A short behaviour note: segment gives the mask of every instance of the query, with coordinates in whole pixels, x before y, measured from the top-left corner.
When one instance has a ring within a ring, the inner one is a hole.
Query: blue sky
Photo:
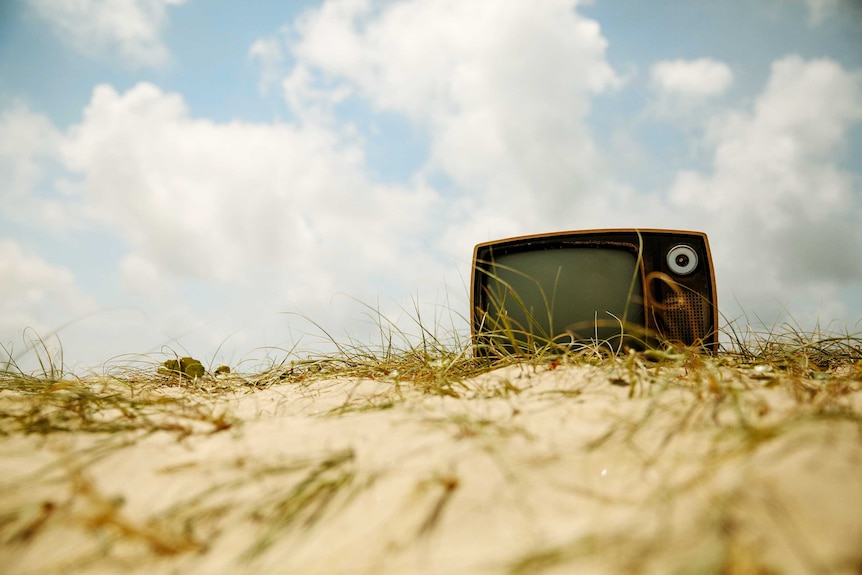
[[[862,4],[848,0],[686,1],[459,0],[256,2],[184,0],[19,0],[0,6],[0,343],[21,355],[33,333],[58,333],[67,364],[75,370],[102,365],[119,355],[175,350],[218,363],[281,354],[276,349],[313,349],[321,339],[307,317],[336,335],[372,341],[376,329],[365,305],[408,329],[417,304],[425,322],[464,333],[471,250],[476,242],[527,233],[606,227],[662,227],[703,230],[711,237],[722,313],[737,326],[787,321],[855,332],[862,330],[862,128]]]

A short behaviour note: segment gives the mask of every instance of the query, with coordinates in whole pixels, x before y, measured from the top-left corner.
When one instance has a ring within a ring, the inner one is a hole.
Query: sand
[[[860,573],[862,566],[862,384],[848,377],[843,394],[823,394],[830,381],[717,366],[692,371],[680,366],[661,375],[593,365],[507,367],[452,385],[450,396],[429,394],[396,377],[374,380],[339,377],[276,384],[260,389],[241,384],[215,394],[180,386],[135,389],[138,398],[166,398],[183,407],[151,413],[148,426],[121,431],[27,433],[9,423],[0,437],[0,572],[11,574],[62,573],[442,573]],[[9,391],[0,393],[0,414],[20,413],[20,397]],[[123,415],[106,409],[92,417],[119,422]]]

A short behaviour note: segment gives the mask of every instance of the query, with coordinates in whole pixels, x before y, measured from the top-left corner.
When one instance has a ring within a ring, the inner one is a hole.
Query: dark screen
[[[487,293],[487,328],[492,331],[503,330],[518,333],[517,340],[525,340],[524,332],[545,340],[553,339],[559,343],[614,340],[621,336],[624,321],[626,334],[643,329],[644,321],[642,286],[636,254],[624,249],[584,247],[529,251],[495,256],[486,281]]]

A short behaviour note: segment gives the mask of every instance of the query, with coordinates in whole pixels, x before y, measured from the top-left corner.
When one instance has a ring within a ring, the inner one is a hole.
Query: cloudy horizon
[[[322,336],[315,323],[337,337],[374,338],[376,310],[407,330],[418,308],[424,324],[464,332],[471,249],[479,242],[523,234],[580,229],[629,227],[691,229],[708,233],[717,276],[720,312],[735,325],[789,323],[859,333],[862,327],[862,66],[862,8],[850,0],[773,0],[752,6],[745,2],[644,2],[553,0],[329,0],[256,5],[178,0],[21,0],[0,9],[0,343],[17,354],[34,334],[57,333],[69,368],[99,366],[117,355],[176,350],[215,363],[235,363],[269,345],[279,350],[313,348]]]

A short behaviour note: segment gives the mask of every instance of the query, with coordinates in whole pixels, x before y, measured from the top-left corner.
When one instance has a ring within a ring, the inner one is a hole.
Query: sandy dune
[[[118,392],[173,406],[155,411],[125,431],[28,433],[14,425],[27,405],[13,391],[0,392],[0,411],[6,419],[0,437],[0,569],[5,573],[489,573],[859,573],[862,568],[862,390],[859,379],[843,378],[843,393],[824,393],[831,382],[713,366],[693,371],[678,366],[661,373],[582,365],[557,367],[511,366],[453,385],[451,395],[430,395],[405,381],[338,378],[208,393],[184,387],[154,386]],[[88,417],[117,422],[134,416],[107,408]]]

